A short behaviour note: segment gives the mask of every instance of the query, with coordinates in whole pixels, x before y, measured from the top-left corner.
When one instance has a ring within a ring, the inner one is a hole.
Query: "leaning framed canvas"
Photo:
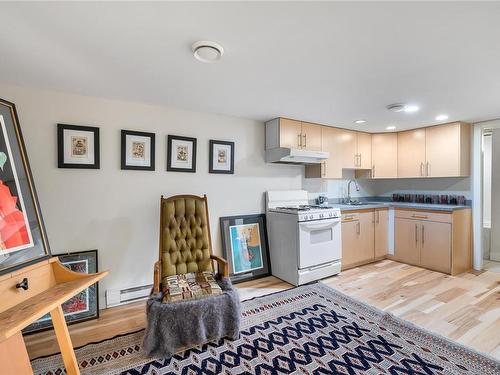
[[[167,142],[167,171],[186,172],[196,173],[196,157],[197,139],[188,137],[168,135]]]
[[[225,217],[220,218],[223,257],[227,260],[229,264],[231,281],[235,283],[254,279],[271,275],[265,217],[264,213],[263,214],[249,215]]]
[[[125,130],[121,130],[121,170],[146,170],[155,171],[155,134],[151,133]]]
[[[58,168],[100,169],[100,163],[99,128],[95,127],[61,124],[57,124],[57,131],[58,153]]]
[[[222,174],[234,174],[234,142],[213,140],[209,140],[209,173]]]
[[[1,275],[40,261],[47,259],[51,256],[48,242],[33,179],[25,147],[15,106],[13,103],[0,99],[0,213],[0,271]]]
[[[62,307],[67,325],[92,319],[97,319],[99,315],[98,284],[97,282],[71,298],[62,304]],[[69,253],[62,255],[57,255],[59,259],[60,263],[72,271],[82,273],[94,273],[98,272],[98,259],[97,250],[84,251]],[[52,322],[49,314],[47,314],[23,329],[23,333],[33,333],[52,328]]]

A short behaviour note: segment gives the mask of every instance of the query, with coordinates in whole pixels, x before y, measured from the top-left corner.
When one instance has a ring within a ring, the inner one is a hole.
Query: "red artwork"
[[[5,250],[8,252],[16,250],[21,247],[22,248],[31,242],[28,234],[25,215],[17,208],[18,198],[12,195],[9,187],[0,180],[0,253]]]

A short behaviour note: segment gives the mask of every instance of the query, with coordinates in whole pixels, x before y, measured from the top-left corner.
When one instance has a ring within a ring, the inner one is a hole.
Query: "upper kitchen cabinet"
[[[302,141],[303,139],[302,147],[308,150],[317,151],[322,151],[322,126],[315,124],[304,122],[302,122],[301,133],[302,131]]]
[[[371,139],[372,141],[372,178],[396,178],[398,175],[398,137],[397,133],[382,133],[380,134],[373,134]]]
[[[346,169],[371,169],[371,134],[367,133],[353,131],[341,129],[339,135],[340,139],[342,159],[342,166]]]
[[[409,178],[413,177],[425,177],[426,147],[426,132],[425,128],[421,128],[421,129],[399,132],[397,136],[397,176]]]
[[[372,169],[372,135],[368,133],[361,132],[357,132],[356,136],[357,140],[357,163],[356,168],[363,169]]]
[[[266,123],[266,149],[280,148],[303,149],[314,151],[321,151],[321,126],[319,125],[283,118],[277,118]]]
[[[470,172],[470,137],[471,129],[470,124],[459,122],[426,128],[426,156],[425,175],[428,177],[450,177],[469,176]]]

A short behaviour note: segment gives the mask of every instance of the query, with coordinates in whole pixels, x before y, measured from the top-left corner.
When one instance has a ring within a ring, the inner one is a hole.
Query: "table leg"
[[[50,312],[54,328],[67,374],[70,375],[79,375],[80,373],[78,365],[69,333],[65,320],[63,311],[60,305]]]

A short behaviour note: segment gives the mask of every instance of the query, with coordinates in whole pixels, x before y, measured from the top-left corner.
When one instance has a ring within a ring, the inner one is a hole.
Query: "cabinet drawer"
[[[444,213],[433,211],[419,210],[399,209],[395,209],[395,217],[398,218],[413,219],[417,220],[439,222],[448,223],[452,223],[452,213]]]
[[[355,212],[348,212],[346,213],[342,212],[341,217],[342,222],[358,221],[359,219],[359,214]]]

